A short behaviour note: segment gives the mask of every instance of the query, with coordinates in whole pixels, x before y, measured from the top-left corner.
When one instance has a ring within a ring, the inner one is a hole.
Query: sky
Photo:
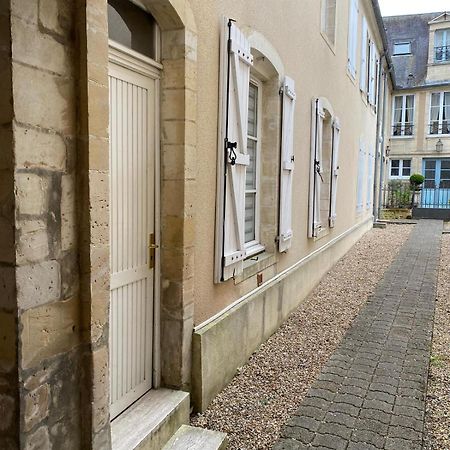
[[[379,0],[381,11],[383,16],[410,14],[443,11],[450,11],[450,0]]]

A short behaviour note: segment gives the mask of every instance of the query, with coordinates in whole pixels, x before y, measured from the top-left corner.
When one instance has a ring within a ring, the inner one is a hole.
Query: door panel
[[[111,63],[109,73],[110,103],[110,238],[111,272],[110,335],[111,418],[114,418],[152,387],[153,306],[154,302],[154,270],[149,268],[148,253],[149,235],[154,232],[154,165],[155,147],[154,143],[155,123],[155,80],[122,67]]]

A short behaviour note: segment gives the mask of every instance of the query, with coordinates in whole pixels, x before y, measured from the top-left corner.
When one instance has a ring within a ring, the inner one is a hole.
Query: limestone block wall
[[[19,430],[18,423],[19,401],[17,371],[17,304],[15,298],[16,285],[14,268],[16,258],[14,244],[14,209],[15,205],[14,188],[13,143],[12,125],[13,113],[12,92],[10,6],[8,2],[0,2],[0,87],[1,91],[0,100],[0,170],[0,413],[1,417],[0,426],[0,448],[13,448],[18,439]]]
[[[11,440],[3,448],[80,448],[79,360],[81,311],[79,300],[75,185],[76,165],[77,104],[76,99],[77,74],[74,2],[58,0],[18,1],[2,2],[1,44],[2,48],[2,80],[10,80],[7,98],[10,110],[8,120],[6,110],[2,112],[2,134],[6,134],[7,140],[2,138],[2,168],[7,171],[7,177],[1,177],[5,195],[2,199],[1,261],[3,285],[8,291],[9,306],[0,305],[3,339],[7,351],[0,354],[12,358],[5,364],[14,370],[10,385],[15,399],[20,398],[20,403],[4,411],[12,411],[14,429],[10,427]],[[7,49],[7,40],[2,33],[9,33],[12,44]],[[1,430],[9,425],[2,420]],[[5,55],[12,58],[12,62],[5,61]]]

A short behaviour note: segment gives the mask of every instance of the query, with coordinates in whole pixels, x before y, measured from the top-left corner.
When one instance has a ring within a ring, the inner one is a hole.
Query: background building
[[[389,44],[389,48],[392,58],[395,82],[389,123],[389,160],[387,164],[385,182],[392,180],[408,180],[411,174],[418,173],[425,175],[424,188],[422,192],[419,207],[450,208],[450,202],[450,13],[440,13],[384,17]]]

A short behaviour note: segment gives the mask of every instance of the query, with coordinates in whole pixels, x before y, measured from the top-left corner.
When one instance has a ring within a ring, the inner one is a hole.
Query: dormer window
[[[448,29],[437,30],[435,33],[435,62],[450,62],[450,28]]]
[[[407,55],[411,54],[411,42],[409,41],[404,41],[400,42],[394,43],[393,54],[394,56]]]

